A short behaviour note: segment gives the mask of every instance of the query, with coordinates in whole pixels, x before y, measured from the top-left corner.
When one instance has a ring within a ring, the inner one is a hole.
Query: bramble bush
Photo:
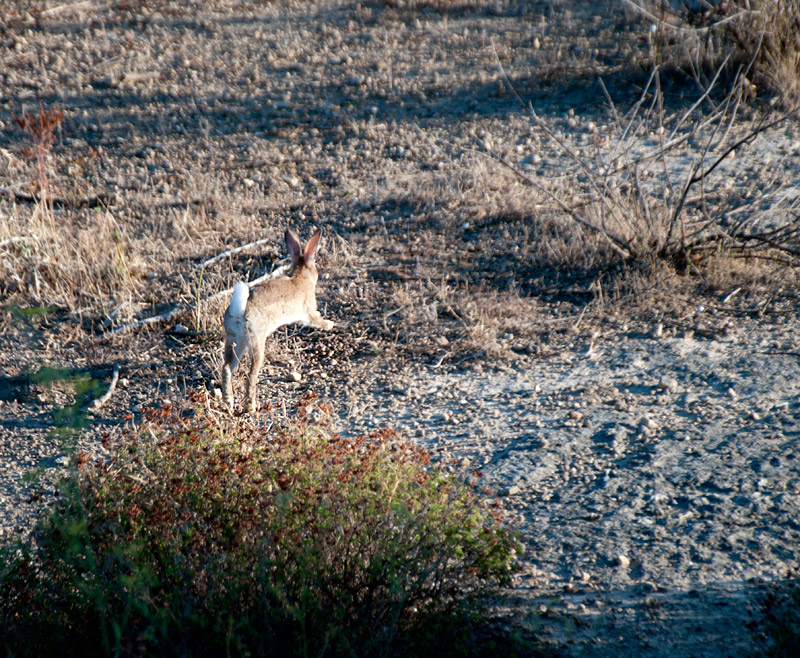
[[[424,451],[389,430],[364,438],[345,438],[309,421],[306,411],[318,403],[308,399],[300,405],[297,420],[277,431],[254,430],[244,420],[219,420],[200,409],[189,421],[164,410],[126,438],[109,462],[81,465],[62,483],[58,501],[28,539],[4,546],[0,568],[0,646],[8,655],[236,655],[297,656],[479,655],[506,640],[484,632],[483,604],[499,585],[508,584],[520,546],[513,533],[503,528],[492,507],[465,484],[434,469]]]

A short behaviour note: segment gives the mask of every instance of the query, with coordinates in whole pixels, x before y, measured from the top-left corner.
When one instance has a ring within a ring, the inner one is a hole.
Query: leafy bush
[[[191,422],[170,416],[149,423],[123,444],[109,463],[86,465],[63,483],[59,502],[37,526],[29,542],[5,547],[0,572],[0,646],[11,655],[237,655],[294,656],[475,654],[474,620],[480,620],[480,602],[498,585],[509,582],[519,544],[484,504],[463,484],[430,468],[427,453],[388,430],[368,438],[348,439],[303,420],[276,432],[254,431],[242,422],[224,425],[200,411]],[[306,400],[299,416],[315,403]]]

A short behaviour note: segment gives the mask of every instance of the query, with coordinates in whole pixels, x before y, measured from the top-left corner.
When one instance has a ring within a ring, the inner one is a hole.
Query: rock
[[[616,561],[617,565],[624,569],[629,568],[631,563],[630,558],[623,554],[618,554],[616,557]]]
[[[302,378],[300,373],[296,370],[292,370],[287,374],[286,379],[287,382],[300,382]]]
[[[656,422],[651,417],[647,416],[643,416],[639,421],[638,426],[643,430],[650,432],[656,430],[658,426]]]
[[[663,391],[667,391],[671,393],[675,393],[678,388],[678,383],[676,379],[668,376],[661,377],[658,388]]]
[[[618,426],[614,433],[612,441],[612,448],[616,457],[620,457],[625,454],[628,446],[628,432],[623,426]]]

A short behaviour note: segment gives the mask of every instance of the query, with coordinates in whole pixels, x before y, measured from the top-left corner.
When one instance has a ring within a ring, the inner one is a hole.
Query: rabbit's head
[[[286,229],[285,238],[286,245],[292,260],[291,275],[300,275],[309,277],[316,283],[318,275],[315,263],[315,254],[319,244],[321,233],[320,228],[315,232],[303,248],[296,234],[291,230]]]

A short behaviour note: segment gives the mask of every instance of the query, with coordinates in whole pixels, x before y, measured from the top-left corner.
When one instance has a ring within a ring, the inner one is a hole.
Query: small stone
[[[630,564],[630,558],[623,554],[618,554],[616,558],[617,565],[624,569],[629,568]]]
[[[569,418],[572,420],[577,422],[582,420],[586,417],[585,416],[584,414],[576,410],[570,410],[568,414]]]
[[[761,416],[758,412],[754,411],[751,411],[749,415],[750,420],[757,421],[761,420]]]
[[[736,399],[738,396],[735,390],[732,387],[727,389],[727,395],[732,399]]]
[[[671,377],[665,376],[660,380],[659,385],[659,389],[671,393],[675,393],[678,388],[678,383],[676,379]]]
[[[446,336],[440,335],[435,338],[435,343],[440,347],[445,347],[449,344],[449,340],[445,337]]]
[[[181,324],[176,324],[173,330],[177,333],[188,333],[189,331],[188,327],[185,326]]]
[[[639,427],[646,430],[656,430],[657,426],[656,422],[651,418],[647,416],[643,416],[639,422]]]
[[[301,375],[297,370],[293,370],[288,373],[287,377],[287,381],[290,382],[299,382],[301,379]]]
[[[515,485],[512,485],[512,486],[508,488],[508,492],[506,493],[511,496],[521,494],[522,490],[519,486]]]
[[[615,430],[612,442],[612,447],[616,457],[620,457],[626,453],[628,443],[627,438],[628,433],[625,428],[620,426]]]
[[[652,337],[655,338],[661,338],[663,335],[663,323],[659,322],[654,325],[652,332]]]
[[[215,399],[220,400],[222,399],[222,392],[220,388],[214,386],[213,391],[213,395]]]

